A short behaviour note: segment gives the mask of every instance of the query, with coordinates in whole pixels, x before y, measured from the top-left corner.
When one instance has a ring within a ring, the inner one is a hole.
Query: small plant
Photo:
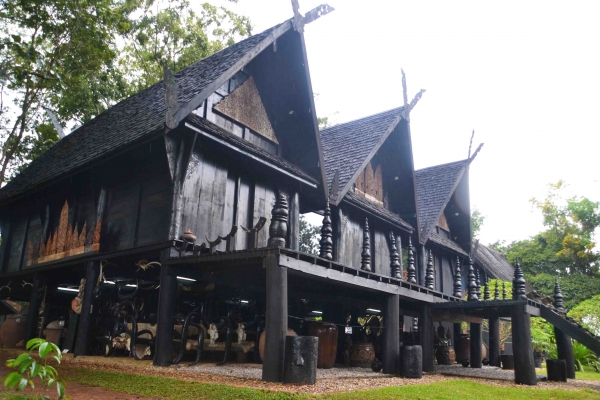
[[[33,391],[34,387],[34,379],[39,377],[44,387],[48,388],[55,384],[57,389],[58,398],[61,399],[65,398],[70,399],[65,394],[65,387],[64,383],[58,380],[58,373],[55,368],[47,364],[48,358],[53,358],[60,365],[62,355],[58,346],[43,339],[35,338],[28,341],[26,347],[29,353],[22,353],[15,359],[10,359],[5,362],[7,366],[17,370],[8,374],[4,380],[4,387],[11,389],[16,388],[16,391],[21,391],[29,385]],[[34,350],[38,350],[40,360],[43,361],[43,365],[31,356]]]

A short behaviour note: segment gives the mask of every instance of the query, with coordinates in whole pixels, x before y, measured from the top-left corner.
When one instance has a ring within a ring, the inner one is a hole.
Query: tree
[[[579,322],[596,335],[600,335],[600,294],[595,296],[576,305],[568,314],[571,317]]]
[[[132,22],[131,28],[125,35],[126,42],[120,64],[131,84],[131,91],[136,92],[162,80],[165,65],[175,72],[222,49],[240,39],[250,35],[252,28],[249,18],[236,14],[224,7],[217,7],[207,3],[200,4],[200,13],[195,12],[188,0],[146,0],[141,7],[141,16]]]
[[[310,224],[302,214],[299,221],[299,247],[301,252],[303,252],[315,255],[319,255],[319,243],[320,227]]]
[[[559,280],[564,300],[565,307],[568,309],[574,308],[578,303],[591,298],[600,293],[600,278],[591,277],[586,275],[576,274],[571,275],[562,275]],[[525,279],[537,291],[544,297],[553,295],[556,276],[548,274],[543,273],[535,275],[526,274]]]
[[[481,228],[483,225],[485,218],[485,216],[481,214],[481,212],[475,207],[474,207],[471,213],[471,238],[476,240],[478,236]]]
[[[545,199],[539,200],[534,198],[530,200],[533,206],[542,212],[544,225],[546,230],[529,239],[512,243],[506,253],[507,259],[514,264],[518,258],[525,272],[534,275],[542,273],[553,275],[559,272],[563,274],[581,274],[589,276],[597,276],[599,269],[600,254],[595,248],[594,231],[600,224],[600,203],[581,197],[572,197],[563,201],[562,196],[565,185],[563,180],[549,186],[549,191]]]

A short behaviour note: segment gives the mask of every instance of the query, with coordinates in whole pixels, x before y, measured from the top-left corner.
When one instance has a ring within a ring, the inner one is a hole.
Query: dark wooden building
[[[308,335],[316,318],[334,324],[337,340],[332,360],[342,364],[351,356],[353,343],[372,342],[371,354],[382,358],[384,373],[399,374],[401,343],[421,343],[424,371],[433,370],[434,322],[470,322],[473,347],[481,343],[481,319],[512,316],[524,334],[513,340],[526,347],[517,361],[517,381],[533,384],[527,339],[529,315],[540,315],[543,306],[517,294],[514,301],[467,302],[462,294],[481,289],[489,270],[469,261],[471,244],[468,172],[472,159],[414,171],[409,121],[409,105],[319,131],[301,25],[297,17],[229,47],[181,71],[119,103],[64,138],[0,190],[0,286],[0,299],[29,301],[26,338],[38,337],[50,321],[64,321],[65,333],[59,344],[77,356],[93,353],[110,356],[120,352],[137,358],[152,357],[155,365],[166,366],[183,359],[216,358],[220,363],[237,359],[263,362],[263,380],[282,381],[286,334]],[[299,216],[310,211],[324,215],[319,257],[299,252]],[[478,351],[470,351],[473,367],[482,364]]]

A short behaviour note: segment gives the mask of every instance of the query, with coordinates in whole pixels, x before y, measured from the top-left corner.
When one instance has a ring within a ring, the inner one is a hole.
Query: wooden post
[[[288,230],[289,240],[289,248],[292,250],[299,251],[299,235],[300,201],[298,192],[292,192],[290,197],[289,220],[289,226]]]
[[[534,363],[531,337],[530,316],[525,310],[525,306],[521,305],[519,306],[513,306],[511,315],[512,325],[512,336],[514,355],[515,384],[537,385],[537,380]]]
[[[489,355],[490,365],[499,367],[500,365],[501,344],[500,341],[500,321],[498,317],[494,318],[489,318]]]
[[[175,271],[173,271],[174,267],[163,264],[161,268],[158,314],[157,318],[155,354],[153,360],[153,365],[164,367],[172,365],[173,355],[173,331],[174,327],[173,318],[175,314],[176,306],[176,302],[177,280]]]
[[[461,344],[459,340],[460,335],[462,335],[462,330],[461,323],[453,323],[453,343],[454,349],[456,354],[460,354],[461,352],[460,346]],[[460,362],[458,359],[455,361]]]
[[[275,254],[270,254],[265,257],[264,263],[266,270],[266,313],[265,332],[266,338],[262,374],[262,379],[271,382],[283,382],[283,377],[284,358],[285,350],[285,339],[287,331],[288,309],[287,282],[287,268],[279,266],[279,256]]]
[[[477,323],[470,323],[470,368],[482,368],[482,329],[481,324]]]
[[[40,273],[36,273],[33,280],[30,299],[27,328],[23,344],[23,348],[26,348],[26,344],[30,339],[38,337],[39,332],[37,331],[39,318],[39,312],[45,285]]]
[[[421,305],[419,317],[419,329],[420,343],[422,347],[422,372],[433,372],[433,346],[434,342],[433,331],[433,320],[429,304],[423,303]]]
[[[575,369],[574,356],[571,337],[555,327],[554,329],[558,354],[558,358],[566,361],[566,374],[568,379],[575,379]],[[565,312],[562,292],[557,277],[555,280],[555,285],[553,299],[554,297],[554,306],[560,314]]]
[[[83,299],[83,302],[79,319],[78,327],[74,349],[74,357],[87,354],[89,345],[89,338],[92,336],[90,330],[92,315],[93,292],[97,282],[100,266],[100,261],[91,261],[86,263],[86,280]]]
[[[383,373],[386,374],[399,375],[400,346],[400,339],[399,335],[400,329],[400,318],[399,295],[397,294],[387,296],[385,307],[384,321],[382,362],[383,364]]]

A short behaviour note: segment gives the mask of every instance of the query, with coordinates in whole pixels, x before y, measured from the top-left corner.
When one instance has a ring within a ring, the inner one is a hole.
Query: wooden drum
[[[317,368],[321,368],[328,369],[333,367],[335,362],[337,352],[338,332],[337,326],[331,323],[314,321],[309,325],[308,336],[315,336],[319,338],[318,347],[318,351]]]

